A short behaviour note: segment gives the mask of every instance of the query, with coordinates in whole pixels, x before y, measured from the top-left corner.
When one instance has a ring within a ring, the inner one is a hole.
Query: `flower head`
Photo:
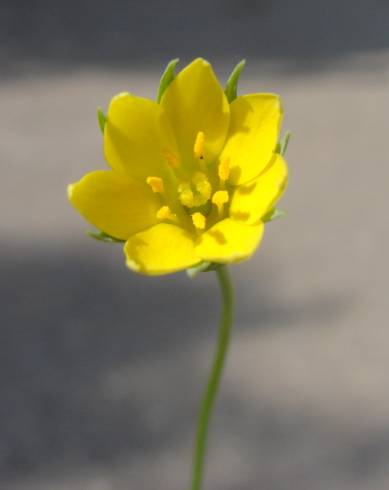
[[[227,98],[209,63],[199,57],[183,69],[168,85],[159,98],[159,103],[127,93],[118,94],[111,100],[104,126],[104,155],[111,169],[91,172],[69,187],[69,199],[82,216],[104,233],[125,242],[124,251],[128,267],[137,272],[150,275],[166,274],[195,266],[202,262],[229,263],[249,258],[259,245],[263,234],[265,216],[269,214],[282,194],[287,181],[287,168],[283,157],[278,153],[277,146],[282,116],[282,109],[278,95],[261,93]]]

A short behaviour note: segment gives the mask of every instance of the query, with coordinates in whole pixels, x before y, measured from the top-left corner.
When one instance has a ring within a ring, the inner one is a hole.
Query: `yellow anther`
[[[230,168],[229,159],[225,159],[219,164],[218,169],[218,174],[221,181],[223,182],[227,181],[230,175]]]
[[[195,158],[202,159],[204,158],[204,152],[205,136],[203,132],[199,131],[197,134],[195,141],[193,150]]]
[[[164,157],[167,161],[169,165],[173,168],[177,168],[180,164],[180,162],[177,156],[175,156],[172,152],[168,150],[164,150],[162,153]]]
[[[161,178],[157,177],[149,176],[151,177],[147,177],[146,181],[148,185],[149,185],[154,193],[156,193],[163,194],[164,190],[163,180]]]
[[[174,219],[176,216],[171,210],[169,207],[170,206],[163,206],[158,210],[156,215],[157,219],[162,220]]]
[[[205,229],[206,224],[206,220],[205,216],[201,213],[199,212],[197,212],[191,215],[191,216],[193,224],[194,225],[196,229],[202,230]]]
[[[219,214],[221,214],[223,210],[223,206],[229,201],[229,195],[227,191],[220,190],[216,192],[215,192],[212,197],[212,203],[216,205],[218,209]]]

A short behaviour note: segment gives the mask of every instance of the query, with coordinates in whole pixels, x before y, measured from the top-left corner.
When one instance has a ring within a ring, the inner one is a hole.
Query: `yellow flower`
[[[278,95],[261,93],[240,96],[229,102],[209,63],[200,58],[187,65],[166,88],[159,103],[127,93],[122,93],[114,97],[110,104],[104,129],[104,155],[111,169],[90,172],[79,181],[69,186],[69,200],[84,218],[108,235],[125,241],[124,250],[128,267],[136,272],[149,275],[165,274],[192,267],[202,262],[229,263],[249,258],[260,244],[264,228],[263,219],[273,208],[285,188],[287,177],[287,169],[284,159],[276,151],[282,117],[282,109]]]

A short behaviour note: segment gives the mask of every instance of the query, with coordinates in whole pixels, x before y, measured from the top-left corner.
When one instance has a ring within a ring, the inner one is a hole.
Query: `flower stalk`
[[[202,486],[209,425],[218,391],[223,370],[230,341],[230,336],[233,317],[233,290],[229,272],[227,266],[223,265],[215,269],[220,288],[222,301],[222,307],[217,344],[214,360],[201,405],[199,415],[193,458],[192,479],[191,490],[200,490]]]

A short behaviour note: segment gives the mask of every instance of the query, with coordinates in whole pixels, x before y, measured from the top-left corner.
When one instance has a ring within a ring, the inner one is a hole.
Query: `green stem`
[[[233,291],[231,282],[229,272],[226,266],[219,266],[216,271],[222,298],[222,310],[219,328],[217,347],[211,371],[201,405],[198,422],[194,453],[192,475],[192,483],[191,490],[200,490],[202,484],[206,449],[208,430],[210,419],[217,394],[229,344],[233,313]]]

